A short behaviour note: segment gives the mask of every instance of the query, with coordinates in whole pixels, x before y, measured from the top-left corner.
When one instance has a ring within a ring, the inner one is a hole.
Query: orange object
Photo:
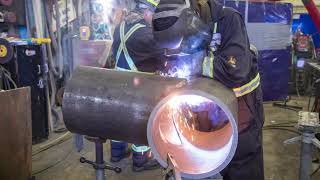
[[[49,43],[51,43],[51,39],[49,38],[31,38],[31,41],[38,44]]]
[[[87,26],[81,26],[79,30],[80,32],[80,39],[83,40],[89,40],[91,32],[90,33],[90,28]]]

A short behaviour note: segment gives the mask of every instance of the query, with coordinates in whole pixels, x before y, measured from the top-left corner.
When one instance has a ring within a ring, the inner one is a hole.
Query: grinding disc
[[[0,64],[4,64],[9,62],[12,59],[13,55],[13,49],[11,45],[7,40],[0,38]]]
[[[11,6],[13,2],[13,0],[0,0],[0,4],[6,6]]]

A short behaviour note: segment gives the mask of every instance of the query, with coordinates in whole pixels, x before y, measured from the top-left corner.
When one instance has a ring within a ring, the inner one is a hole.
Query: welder
[[[115,69],[119,70],[130,71],[150,72],[151,73],[155,72],[163,63],[161,63],[162,57],[164,53],[164,49],[158,47],[156,42],[154,41],[151,24],[154,11],[160,0],[136,0],[136,8],[127,14],[122,22],[117,26],[113,35],[114,39],[112,47],[112,51],[115,61]],[[132,144],[133,171],[151,170],[159,167],[158,162],[153,158],[149,147],[144,145]],[[111,162],[117,162],[128,156],[130,151],[128,149],[128,143],[121,141],[111,140]],[[134,128],[132,127],[122,127],[125,128]]]
[[[262,94],[260,86],[260,78],[258,68],[257,55],[250,50],[250,45],[244,21],[241,15],[235,9],[224,7],[215,0],[161,0],[153,17],[153,23],[154,37],[162,48],[166,48],[165,53],[168,56],[174,56],[183,58],[189,56],[196,58],[201,61],[202,67],[199,75],[218,80],[226,86],[233,90],[238,100],[238,123],[239,137],[237,150],[231,162],[221,173],[224,180],[264,180],[262,137],[262,128],[264,120],[262,100]],[[199,56],[200,51],[204,56]]]

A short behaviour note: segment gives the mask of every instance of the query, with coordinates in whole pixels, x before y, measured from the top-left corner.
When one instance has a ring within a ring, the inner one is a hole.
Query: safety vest
[[[151,148],[148,146],[144,146],[132,144],[132,149],[134,152],[143,153],[149,151]]]
[[[135,65],[132,59],[129,54],[126,46],[126,42],[134,32],[141,28],[146,27],[146,25],[140,24],[141,23],[136,24],[131,28],[129,30],[125,35],[125,22],[122,22],[120,26],[120,44],[117,52],[116,59],[116,65],[115,69],[117,70],[124,71],[135,71],[137,72],[138,70]],[[126,69],[119,67],[118,66],[118,61],[123,51],[127,64],[128,64],[130,69]],[[150,147],[146,146],[141,146],[133,144],[132,147],[132,149],[133,151],[143,153],[150,150]],[[120,142],[121,144],[121,141],[111,140],[114,142]]]
[[[233,88],[233,92],[235,93],[236,97],[240,97],[245,95],[248,94],[256,89],[260,84],[260,77],[259,72],[254,79],[253,79],[248,83],[239,87],[235,88]],[[212,51],[210,51],[209,56],[205,57],[203,61],[202,68],[202,75],[207,77],[212,78],[214,77],[213,70],[214,72],[214,56]],[[214,24],[214,29],[213,33],[215,34],[217,31],[217,23]]]
[[[132,28],[131,27],[127,33],[125,33],[125,22],[122,22],[120,26],[120,42],[118,50],[116,56],[116,65],[115,69],[120,70],[127,71],[131,70],[132,71],[138,71],[131,57],[130,56],[126,46],[126,42],[134,32],[141,28],[145,27],[147,26],[139,23],[135,24]],[[119,67],[118,66],[118,62],[123,51],[125,58],[125,59],[130,69],[126,69]]]

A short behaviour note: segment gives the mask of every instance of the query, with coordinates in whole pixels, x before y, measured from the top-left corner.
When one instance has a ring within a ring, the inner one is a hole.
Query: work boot
[[[121,160],[130,156],[130,151],[128,147],[128,143],[127,142],[111,140],[111,144],[110,142],[111,148],[111,156],[110,161],[114,163],[117,162],[121,161]]]
[[[157,161],[157,160],[153,158],[153,156],[149,147],[145,146],[133,145],[132,149],[133,157],[132,155],[133,164],[132,168],[134,172],[140,172],[146,170],[152,170],[156,169],[160,167],[160,165]],[[136,151],[135,147],[142,148],[140,147],[145,148],[145,151]]]

